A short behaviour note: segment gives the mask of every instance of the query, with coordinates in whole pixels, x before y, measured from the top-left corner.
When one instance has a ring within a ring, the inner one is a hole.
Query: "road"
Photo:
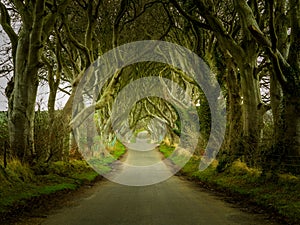
[[[172,175],[168,180],[148,186],[128,186],[115,183],[108,180],[100,182],[96,185],[83,196],[73,200],[71,205],[68,206],[51,213],[42,223],[44,225],[272,225],[277,224],[267,220],[266,216],[244,212],[230,204],[223,201],[218,197],[211,193],[205,191],[195,184]],[[146,152],[129,151],[125,161],[128,164],[132,163],[146,165],[153,161],[157,162],[161,157],[158,151],[155,150]],[[118,175],[122,174],[128,177],[128,172],[123,172],[127,168],[123,166],[117,173]]]

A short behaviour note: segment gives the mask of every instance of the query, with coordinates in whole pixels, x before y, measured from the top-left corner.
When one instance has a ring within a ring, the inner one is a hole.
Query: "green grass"
[[[216,169],[218,162],[214,161],[205,171],[199,171],[198,169],[200,161],[200,157],[193,156],[185,166],[181,170],[181,174],[188,177],[193,180],[200,181],[221,191],[224,191],[243,196],[251,202],[258,204],[266,208],[272,209],[282,216],[288,218],[288,221],[296,224],[300,224],[300,178],[290,174],[279,174],[279,180],[275,182],[269,179],[263,178],[261,175],[261,171],[257,169],[248,167],[243,163],[239,161],[234,162],[232,166],[223,173],[218,173]],[[166,158],[173,152],[172,148],[167,146],[162,145],[160,150]]]
[[[112,155],[114,159],[118,159],[124,155],[126,151],[126,148],[125,147],[121,142],[117,141],[115,145],[111,150],[110,154]]]
[[[175,164],[178,166],[183,167],[189,159],[189,155],[185,152],[178,149],[179,150],[175,152],[174,151],[175,149],[175,147],[173,146],[169,146],[165,144],[161,144],[160,147],[160,151],[164,156],[164,157],[169,159]],[[174,152],[174,154],[172,153]]]
[[[160,146],[160,152],[165,156],[163,157],[167,158],[173,153],[174,147],[163,144],[161,145]]]
[[[84,181],[92,182],[92,181],[96,179],[97,175],[98,177],[99,175],[98,173],[94,171],[89,171],[91,172],[86,172],[78,174],[73,175],[72,177],[79,180]]]
[[[67,162],[57,162],[49,164],[42,164],[32,168],[25,164],[21,164],[18,160],[11,160],[8,164],[7,168],[0,171],[0,213],[8,212],[17,206],[25,205],[27,201],[32,198],[50,194],[66,190],[74,190],[78,188],[83,184],[95,180],[98,175],[95,171],[90,168],[86,162],[78,160]]]
[[[125,154],[126,150],[125,146],[121,143],[118,140],[115,145],[112,147],[107,148],[109,154],[103,157],[97,157],[89,159],[88,162],[97,172],[101,174],[105,174],[111,171],[111,167],[112,163],[119,159]]]
[[[66,190],[75,190],[85,183],[94,181],[99,176],[99,172],[102,174],[109,172],[111,169],[110,165],[116,160],[120,158],[126,151],[125,147],[118,140],[113,148],[109,149],[110,153],[107,157],[99,159],[91,159],[96,161],[92,162],[96,167],[97,173],[89,166],[87,162],[79,160],[72,160],[68,162],[59,161],[48,164],[44,163],[40,163],[32,168],[25,164],[23,164],[18,160],[10,160],[6,169],[0,167],[0,214],[7,212],[17,206],[26,204],[26,202],[32,198],[50,194]],[[4,163],[0,161],[0,166]]]

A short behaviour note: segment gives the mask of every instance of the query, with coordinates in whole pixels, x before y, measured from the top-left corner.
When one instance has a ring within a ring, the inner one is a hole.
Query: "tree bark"
[[[241,94],[243,98],[242,101],[242,112],[243,132],[244,154],[247,159],[252,159],[252,156],[257,149],[260,139],[260,124],[258,107],[260,103],[259,81],[253,78],[253,72],[254,66],[247,66],[240,70],[241,74]]]
[[[275,166],[276,169],[283,168],[287,169],[288,171],[299,172],[300,170],[298,167],[300,160],[300,84],[299,80],[300,68],[300,42],[299,38],[300,32],[300,0],[293,0],[289,2],[291,10],[289,17],[285,20],[280,21],[280,25],[277,29],[279,48],[273,50],[276,54],[269,50],[274,67],[274,81],[279,83],[282,90],[282,93],[278,110],[278,119],[276,114],[275,128],[273,156],[274,156],[276,165]],[[277,11],[278,17],[282,17],[285,13],[286,6],[283,4],[279,4]],[[286,46],[288,35],[287,30],[291,25],[290,42],[290,47]],[[277,69],[276,58],[279,63],[279,69]],[[279,79],[282,77],[283,75],[283,79]]]
[[[226,109],[227,113],[227,127],[225,139],[225,142],[221,150],[221,154],[219,158],[219,163],[217,169],[220,172],[224,171],[233,162],[242,155],[242,134],[241,130],[243,129],[242,118],[242,113],[241,102],[242,102],[240,94],[240,81],[235,70],[230,63],[227,63],[226,77],[227,91],[227,105]]]
[[[14,75],[13,79],[14,83],[13,90],[9,97],[9,122],[10,146],[14,155],[22,161],[26,161],[32,163],[35,156],[34,139],[34,125],[35,107],[38,84],[38,72],[41,66],[41,55],[44,45],[50,34],[57,18],[58,12],[47,11],[45,7],[45,0],[37,0],[32,2],[16,0],[12,2],[20,15],[22,21],[21,26],[21,30],[19,34],[14,61]],[[55,8],[61,12],[64,10],[68,3],[68,1],[64,1],[61,5],[55,5]],[[13,46],[15,46],[14,39],[10,38],[12,42]]]
[[[251,38],[251,34],[248,30],[248,25],[251,24],[258,26],[255,20],[255,17],[250,14],[252,8],[247,7],[246,1],[235,0],[234,3],[236,10],[241,20],[239,21],[243,31],[243,35],[238,43],[225,28],[221,20],[218,16],[212,1],[198,0],[195,3],[198,8],[201,15],[206,21],[210,28],[214,33],[219,43],[220,48],[224,55],[229,55],[234,61],[239,70],[239,74],[241,81],[241,97],[243,98],[242,109],[242,129],[240,132],[243,138],[243,146],[241,154],[245,154],[247,160],[252,157],[258,146],[260,139],[259,135],[261,127],[259,123],[259,112],[258,107],[260,103],[260,95],[259,82],[258,78],[254,77],[254,70],[256,66],[258,54],[257,53],[258,46],[253,38]],[[173,5],[178,8],[178,3]]]
[[[30,32],[24,27],[20,34],[16,56],[15,72],[14,77],[14,88],[9,100],[9,121],[10,143],[11,149],[16,157],[23,161],[27,160],[31,160],[34,155],[34,127],[35,103],[38,84],[37,75],[38,69],[37,65],[38,61],[30,63],[28,59],[29,52]],[[31,51],[31,54],[39,54],[39,51],[35,53]]]

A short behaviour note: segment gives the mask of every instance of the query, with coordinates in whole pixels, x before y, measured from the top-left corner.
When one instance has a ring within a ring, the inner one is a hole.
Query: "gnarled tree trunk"
[[[55,9],[62,13],[69,1],[64,1],[58,6],[54,0],[52,10],[46,10],[46,0],[26,1],[12,1],[21,18],[21,30],[19,34],[16,34],[11,26],[9,16],[4,4],[0,3],[1,9],[1,24],[5,31],[8,35],[12,43],[14,68],[13,85],[12,91],[7,91],[9,99],[9,122],[10,146],[14,155],[21,160],[32,163],[35,155],[34,146],[34,123],[35,107],[38,84],[38,72],[41,65],[41,54],[44,48],[44,45],[52,30],[59,13]]]

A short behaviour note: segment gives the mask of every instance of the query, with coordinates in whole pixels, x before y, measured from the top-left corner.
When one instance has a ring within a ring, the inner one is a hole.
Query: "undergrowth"
[[[40,163],[32,167],[26,164],[22,164],[18,159],[13,159],[8,161],[7,167],[3,169],[3,163],[0,159],[0,223],[1,221],[1,215],[8,213],[12,210],[26,204],[31,198],[47,195],[61,191],[74,190],[78,188],[82,185],[93,181],[100,175],[93,170],[87,162],[80,160],[71,160],[67,162],[60,161],[49,163]],[[101,173],[109,172],[111,169],[109,165],[115,160],[121,157],[125,152],[125,147],[121,145],[118,141],[113,149],[110,150],[110,155],[102,159],[101,169]]]
[[[259,205],[267,209],[274,211],[291,223],[300,224],[300,178],[290,174],[278,174],[278,180],[276,181],[268,178],[268,173],[266,176],[262,176],[261,170],[254,168],[250,168],[244,163],[240,161],[235,161],[224,173],[218,173],[216,169],[218,162],[214,161],[205,171],[199,171],[200,157],[193,156],[185,166],[181,169],[180,173],[185,176],[196,181],[200,181],[206,185],[211,186],[220,191],[225,191],[233,194],[237,194],[246,198],[251,202]],[[164,155],[165,157],[169,157],[175,148],[163,145],[162,144],[160,150]]]
[[[76,160],[68,162],[56,162],[46,165],[37,165],[34,167],[29,167],[28,165],[20,163],[20,161],[14,159],[8,162],[7,169],[2,169],[0,175],[1,184],[0,185],[0,213],[8,212],[17,205],[26,204],[26,200],[39,196],[52,193],[63,190],[74,190],[84,183],[92,181],[99,175],[94,171],[83,161]]]

